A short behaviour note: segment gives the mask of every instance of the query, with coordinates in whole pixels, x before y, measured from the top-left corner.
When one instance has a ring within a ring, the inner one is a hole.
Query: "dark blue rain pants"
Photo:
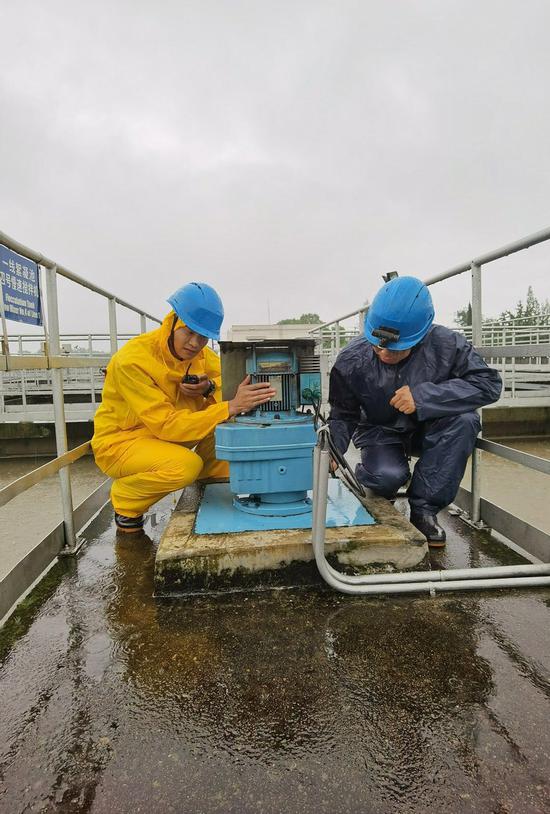
[[[476,438],[481,428],[479,416],[474,412],[467,413],[433,419],[422,422],[414,433],[405,435],[379,426],[376,443],[361,448],[361,463],[356,466],[356,475],[359,481],[377,494],[387,498],[393,498],[400,487],[408,481],[410,474],[408,454],[419,456],[407,492],[412,511],[435,514],[453,501],[464,473],[467,461],[474,447]]]

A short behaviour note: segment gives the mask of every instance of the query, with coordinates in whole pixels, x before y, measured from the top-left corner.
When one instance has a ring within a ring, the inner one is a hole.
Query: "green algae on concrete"
[[[188,489],[183,494],[162,536],[155,560],[155,594],[159,596],[257,588],[265,589],[308,584],[321,584],[313,556],[310,529],[297,529],[202,535],[195,533],[194,528],[200,497],[200,489]],[[364,573],[393,570],[412,570],[421,566],[428,557],[427,540],[389,502],[381,498],[373,497],[366,500],[366,508],[376,521],[375,525],[330,528],[326,529],[326,553],[333,566],[347,572]]]

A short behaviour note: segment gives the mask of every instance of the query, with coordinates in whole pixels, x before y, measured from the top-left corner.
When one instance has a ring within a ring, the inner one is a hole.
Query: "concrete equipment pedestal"
[[[288,518],[279,518],[287,521],[286,528],[257,528],[253,530],[224,531],[224,507],[220,512],[220,530],[213,533],[197,533],[197,518],[203,496],[203,488],[195,485],[184,491],[162,536],[155,560],[155,596],[188,595],[323,584],[315,564],[311,542],[311,521],[308,528],[301,527],[300,515],[296,515],[296,528],[288,528]],[[326,552],[334,567],[350,573],[369,573],[412,570],[427,566],[428,550],[426,539],[386,499],[374,497],[366,501],[367,514],[356,499],[336,480],[331,490],[343,489],[356,505],[357,513],[350,519],[349,513],[333,511],[331,521],[330,507],[327,515]],[[232,510],[250,521],[251,515]],[[338,504],[338,494],[332,502]],[[359,519],[360,525],[352,524]]]

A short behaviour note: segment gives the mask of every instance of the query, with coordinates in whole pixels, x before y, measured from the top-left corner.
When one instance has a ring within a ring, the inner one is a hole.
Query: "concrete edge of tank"
[[[199,486],[184,491],[161,538],[155,561],[154,589],[156,596],[188,595],[229,591],[267,589],[322,584],[313,556],[310,529],[299,529],[204,535],[195,534],[194,525],[202,491]],[[375,525],[332,528],[326,529],[326,549],[329,560],[334,566],[349,573],[376,573],[413,570],[427,565],[428,549],[425,538],[385,499],[373,497],[366,500],[366,508],[376,521]]]

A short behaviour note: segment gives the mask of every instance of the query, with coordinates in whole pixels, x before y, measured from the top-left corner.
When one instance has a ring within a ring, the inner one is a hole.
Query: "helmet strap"
[[[184,361],[177,353],[175,349],[174,342],[174,337],[175,327],[178,320],[178,315],[174,313],[174,316],[168,341],[168,346],[171,353],[174,357],[180,361]]]

